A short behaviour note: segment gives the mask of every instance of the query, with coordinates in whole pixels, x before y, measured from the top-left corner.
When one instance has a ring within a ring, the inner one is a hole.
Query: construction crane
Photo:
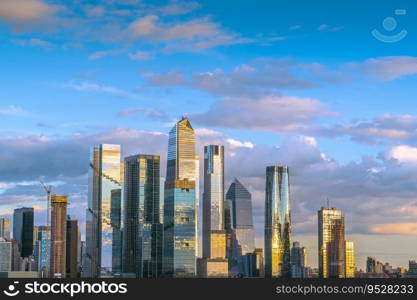
[[[47,203],[46,220],[46,225],[49,226],[50,224],[50,209],[51,195],[52,187],[50,186],[46,186],[43,181],[40,180],[40,183],[41,185],[44,189],[47,195]]]

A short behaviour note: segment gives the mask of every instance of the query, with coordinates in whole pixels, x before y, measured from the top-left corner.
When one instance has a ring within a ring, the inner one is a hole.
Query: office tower
[[[295,278],[305,278],[306,276],[307,260],[307,251],[305,247],[301,247],[299,242],[294,242],[291,251],[291,257],[292,277]]]
[[[33,254],[33,238],[34,216],[34,208],[20,208],[14,210],[13,225],[13,237],[17,242],[20,254],[22,258],[28,257]]]
[[[406,272],[405,277],[410,278],[417,278],[417,262],[414,260],[410,260],[409,263],[409,267],[407,273]]]
[[[49,277],[50,265],[51,238],[51,231],[50,226],[38,226],[38,232],[35,245],[36,261],[40,279],[41,278],[45,278]]]
[[[196,169],[195,174],[195,204],[196,202],[195,211],[195,246],[196,244],[195,250],[195,254],[196,258],[202,257],[203,237],[202,230],[203,232],[202,212],[203,210],[202,203],[200,203],[202,200],[200,196],[200,158],[197,154],[195,157],[195,165]]]
[[[355,260],[355,256],[354,243],[355,242],[346,240],[345,243],[345,269],[346,269],[345,273],[345,277],[348,278],[354,278],[355,276],[356,267]]]
[[[226,194],[226,198],[224,208],[225,229],[227,233],[228,255],[230,267],[232,273],[240,273],[244,272],[241,259],[244,254],[253,253],[255,247],[255,243],[253,222],[252,209],[252,202],[251,195],[239,180],[235,178],[231,184]]]
[[[366,272],[369,273],[374,273],[379,274],[383,273],[384,266],[381,262],[376,260],[376,258],[372,257],[367,257],[366,266]]]
[[[33,250],[34,248],[33,253],[35,250],[35,246],[38,234],[38,226],[34,226],[33,229]]]
[[[11,267],[12,257],[12,242],[2,237],[0,237],[0,272],[7,272],[12,271],[12,265]]]
[[[10,220],[7,218],[0,218],[0,239],[1,237],[5,239],[10,240]]]
[[[67,208],[68,200],[66,196],[52,195],[51,198],[51,238],[50,271],[50,276],[54,278],[64,278],[66,274],[66,230]]]
[[[79,272],[81,277],[82,277],[84,273],[83,271],[85,263],[86,257],[86,243],[85,241],[81,241],[80,243],[79,258]]]
[[[122,271],[122,199],[121,201],[122,195],[122,189],[112,189],[111,192],[111,219],[112,233],[113,231],[112,238],[112,272],[115,274],[120,274]]]
[[[291,263],[290,258],[291,236],[290,190],[289,175],[288,166],[270,166],[266,168],[265,214],[264,258],[265,268],[265,277],[269,278],[274,277],[291,277]]]
[[[191,277],[195,276],[196,268],[196,222],[195,218],[196,202],[196,180],[195,135],[194,131],[188,118],[183,117],[170,131],[168,143],[167,175],[165,185],[164,214],[164,276],[169,277]]]
[[[159,220],[163,225],[164,221],[164,195],[165,179],[164,177],[160,177],[160,197],[159,199],[160,203],[159,207],[160,211],[160,218]]]
[[[103,144],[91,148],[89,175],[89,190],[88,205],[86,223],[86,262],[83,273],[83,277],[99,277],[100,275],[110,271],[112,266],[112,253],[113,229],[111,223],[111,190],[117,189],[121,189],[121,165],[120,161],[121,149],[119,145]]]
[[[139,278],[156,278],[161,276],[162,268],[162,242],[163,228],[160,222],[159,204],[160,192],[160,157],[157,155],[134,155],[125,158],[124,163],[125,168],[124,183],[124,213],[123,262],[122,270],[125,277],[131,274]]]
[[[210,249],[211,231],[220,231],[224,230],[224,147],[219,145],[210,145],[204,147],[204,180],[203,203],[203,212],[202,216],[203,226],[203,257],[207,258],[211,257]]]
[[[345,277],[345,235],[344,218],[341,211],[334,208],[327,208],[323,207],[318,212],[318,227],[319,235],[318,239],[319,269],[319,276],[322,278],[341,278]]]
[[[263,249],[261,248],[255,248],[254,252],[256,255],[256,267],[258,271],[258,277],[260,278],[264,278],[264,262]]]
[[[210,145],[204,147],[204,184],[202,210],[202,231],[203,235],[202,246],[202,257],[198,262],[198,268],[197,272],[199,277],[228,277],[228,262],[226,252],[226,233],[224,225],[224,147],[219,145]]]
[[[79,235],[78,220],[72,219],[68,216],[66,223],[66,278],[78,278],[78,262],[79,240]]]

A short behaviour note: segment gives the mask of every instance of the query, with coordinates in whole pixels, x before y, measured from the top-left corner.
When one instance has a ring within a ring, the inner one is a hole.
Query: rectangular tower
[[[356,269],[355,256],[354,242],[346,240],[345,247],[346,255],[345,253],[346,267],[346,273],[345,277],[348,278],[354,278]]]
[[[66,275],[66,229],[67,209],[68,199],[66,196],[52,195],[51,198],[51,239],[50,272],[50,276],[54,278],[64,278]]]
[[[13,225],[13,237],[17,242],[19,251],[22,258],[30,257],[33,253],[33,239],[34,217],[34,208],[20,208],[14,210]]]
[[[162,270],[162,225],[160,222],[159,202],[160,198],[160,157],[157,155],[133,155],[125,158],[124,163],[125,168],[124,183],[124,234],[123,241],[124,245],[123,250],[123,266],[122,270],[125,276],[134,276],[138,278],[156,278],[161,276]]]
[[[291,277],[291,263],[290,258],[291,236],[291,225],[290,194],[289,171],[287,166],[270,166],[266,168],[265,214],[265,232],[264,241],[265,245],[264,249],[265,253],[265,277],[269,278],[274,277]]]
[[[341,211],[334,208],[327,208],[323,207],[318,212],[318,233],[319,273],[320,278],[345,278],[345,235],[344,218]]]
[[[1,237],[5,239],[10,240],[10,219],[8,218],[0,218],[0,239]]]
[[[121,151],[120,145],[105,144],[101,144],[91,148],[89,175],[89,188],[88,205],[86,223],[86,259],[83,272],[83,277],[99,277],[102,273],[106,275],[110,272],[112,267],[113,239],[113,230],[111,222],[111,192],[112,190],[121,188],[121,165],[120,161]]]
[[[66,224],[66,278],[78,278],[78,263],[79,241],[79,236],[78,221],[68,218]]]

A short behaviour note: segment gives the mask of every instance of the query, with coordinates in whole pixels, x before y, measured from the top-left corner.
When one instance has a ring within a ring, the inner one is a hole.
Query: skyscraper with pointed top
[[[165,186],[164,205],[164,251],[163,272],[165,277],[194,277],[196,272],[196,206],[196,180],[197,176],[196,171],[195,138],[194,130],[188,118],[184,117],[175,124],[169,134],[168,147],[167,170]]]
[[[291,277],[291,262],[290,258],[291,238],[291,221],[290,198],[289,169],[285,166],[267,166],[266,171],[265,212],[265,234],[264,238],[265,264],[265,277],[269,278],[274,277]]]

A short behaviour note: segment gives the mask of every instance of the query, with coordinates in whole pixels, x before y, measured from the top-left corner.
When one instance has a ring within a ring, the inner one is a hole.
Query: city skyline
[[[297,0],[290,3],[286,1],[219,1],[85,0],[74,3],[61,0],[24,0],[27,5],[19,5],[22,0],[2,0],[9,5],[0,5],[0,30],[2,38],[0,79],[6,88],[0,90],[0,216],[12,220],[13,210],[19,207],[34,207],[35,226],[45,225],[45,192],[39,184],[39,179],[51,186],[54,194],[69,196],[68,212],[77,222],[85,241],[86,210],[94,208],[88,205],[89,148],[104,143],[121,145],[121,157],[147,153],[161,156],[161,176],[165,178],[169,129],[184,115],[188,116],[195,133],[195,155],[199,156],[200,184],[195,187],[197,196],[202,204],[204,153],[204,145],[224,145],[224,186],[226,190],[236,177],[251,195],[256,249],[264,246],[265,167],[284,165],[291,169],[292,240],[306,248],[309,264],[318,267],[317,210],[329,203],[344,212],[347,239],[354,241],[357,266],[365,270],[367,257],[372,256],[396,266],[406,266],[409,259],[415,259],[417,228],[417,110],[415,105],[417,65],[415,36],[417,4],[411,1],[379,1],[377,6],[366,3]],[[375,39],[371,32],[376,29],[387,34],[382,23],[386,17],[395,17],[397,24],[396,33],[406,28],[408,35],[397,43],[385,43]],[[100,244],[117,244],[119,229],[117,222],[108,225],[111,217],[108,213],[103,223],[108,229]],[[111,258],[118,248],[107,247],[104,252],[109,259],[101,264],[108,267],[119,263]],[[106,191],[103,208],[109,210],[110,191]],[[195,252],[200,251],[201,240],[196,240]],[[404,9],[405,14],[396,16],[395,9]],[[95,228],[101,223],[91,217]],[[198,220],[202,206],[194,213]]]

